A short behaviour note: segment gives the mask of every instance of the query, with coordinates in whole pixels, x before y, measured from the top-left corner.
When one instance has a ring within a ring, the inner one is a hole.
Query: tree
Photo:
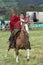
[[[6,1],[0,0],[0,7],[3,8],[3,7],[8,8],[14,8],[18,9],[18,2],[15,1],[17,0],[4,0]]]

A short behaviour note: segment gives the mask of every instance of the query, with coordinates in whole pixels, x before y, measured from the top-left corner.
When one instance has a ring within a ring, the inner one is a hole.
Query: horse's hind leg
[[[27,60],[29,60],[29,49],[25,50],[27,51]]]
[[[28,40],[28,48],[31,50],[30,40],[29,42]]]
[[[18,55],[19,53],[17,49],[16,50],[16,61],[18,64]]]
[[[28,41],[27,52],[27,60],[29,60],[29,54],[30,56],[29,51],[31,48],[30,41]]]

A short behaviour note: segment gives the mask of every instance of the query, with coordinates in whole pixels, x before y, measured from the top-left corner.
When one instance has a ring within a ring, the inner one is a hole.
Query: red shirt
[[[11,19],[10,17],[10,30],[14,30],[14,28],[21,28],[20,18],[19,17],[15,15],[15,17],[14,15]]]

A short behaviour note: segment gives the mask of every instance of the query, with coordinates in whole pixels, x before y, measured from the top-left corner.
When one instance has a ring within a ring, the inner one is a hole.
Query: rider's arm
[[[23,21],[24,23],[24,19],[20,19],[22,23]]]

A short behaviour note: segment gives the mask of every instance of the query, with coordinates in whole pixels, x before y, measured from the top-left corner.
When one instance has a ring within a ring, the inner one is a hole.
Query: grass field
[[[17,64],[15,60],[14,54],[14,50],[12,48],[10,51],[8,57],[5,57],[5,56],[7,52],[8,43],[8,39],[10,35],[10,32],[1,32],[0,30],[0,65],[43,65],[43,30],[38,30],[34,31],[30,31],[30,37],[31,47],[32,49],[30,51],[30,61],[27,61],[25,57],[26,55],[26,51],[24,50],[20,50],[19,53],[20,51],[19,56],[19,63]]]

